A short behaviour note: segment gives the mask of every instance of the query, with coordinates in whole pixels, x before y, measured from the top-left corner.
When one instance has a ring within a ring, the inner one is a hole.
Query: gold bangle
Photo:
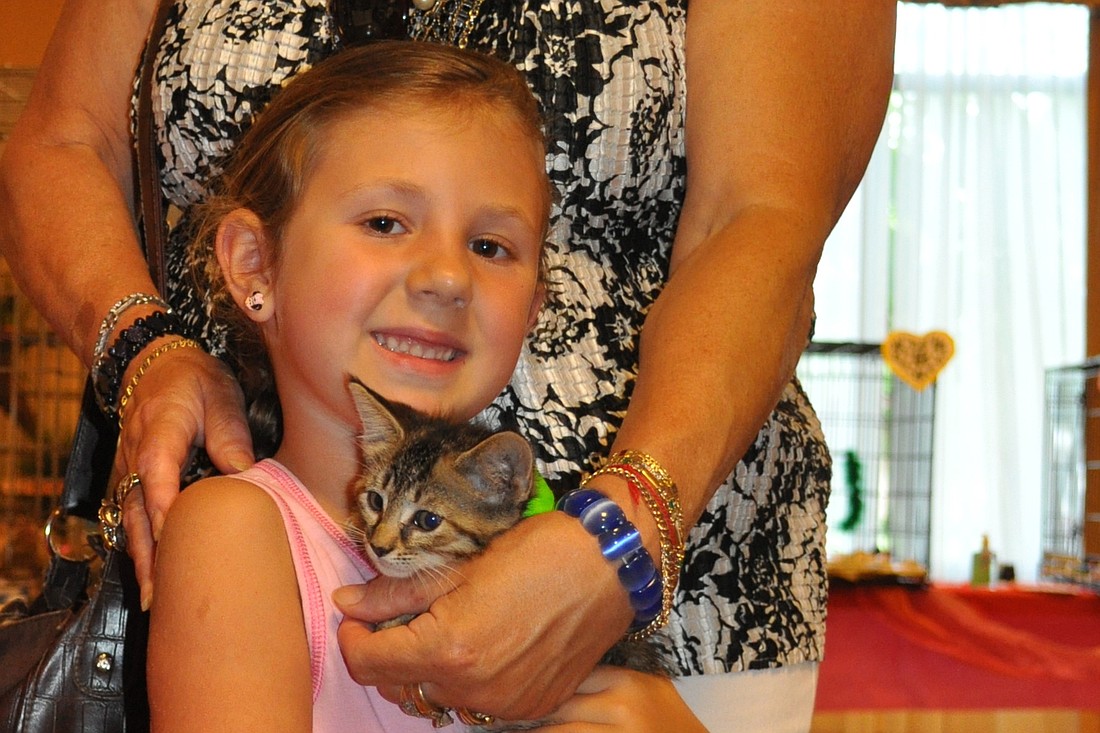
[[[656,490],[667,505],[681,546],[685,540],[682,513],[682,505],[680,501],[678,488],[668,472],[650,455],[641,451],[623,450],[612,455],[609,460],[610,464],[620,463],[637,470],[645,476]]]
[[[118,414],[119,428],[122,429],[125,409],[136,387],[154,360],[170,351],[182,348],[195,348],[203,350],[203,346],[193,339],[182,338],[160,345],[142,361],[119,400]]]

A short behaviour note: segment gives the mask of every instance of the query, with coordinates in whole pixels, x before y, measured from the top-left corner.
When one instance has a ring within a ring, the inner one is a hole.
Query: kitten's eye
[[[412,519],[413,525],[422,530],[429,532],[434,531],[442,524],[443,520],[438,514],[425,510],[420,510],[415,513]]]
[[[367,505],[372,511],[381,512],[384,505],[383,497],[377,491],[368,491],[366,494],[366,501]]]
[[[392,235],[404,233],[406,231],[404,227],[396,217],[385,215],[377,215],[369,218],[364,222],[364,226],[373,232],[385,235]]]

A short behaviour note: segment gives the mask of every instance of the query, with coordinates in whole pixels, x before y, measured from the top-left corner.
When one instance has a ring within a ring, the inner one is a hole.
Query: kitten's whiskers
[[[361,546],[365,543],[367,536],[365,529],[358,525],[353,518],[347,518],[340,526],[349,539]]]
[[[413,577],[419,581],[425,587],[433,580],[435,585],[447,592],[455,590],[459,585],[452,578],[452,574],[462,578],[461,574],[456,570],[448,565],[444,564],[424,568],[418,571]]]

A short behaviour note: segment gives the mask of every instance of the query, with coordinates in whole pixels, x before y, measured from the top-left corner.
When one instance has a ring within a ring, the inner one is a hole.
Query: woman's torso
[[[484,0],[470,36],[470,45],[508,58],[523,71],[548,113],[548,169],[560,196],[548,242],[549,298],[510,386],[485,414],[486,421],[520,429],[539,450],[540,468],[556,488],[569,487],[603,458],[627,407],[637,367],[636,342],[646,314],[664,282],[685,185],[684,131],[686,80],[684,60],[687,1],[553,0]],[[691,537],[669,639],[686,673],[780,665],[820,657],[825,603],[823,515],[828,488],[828,459],[816,421],[800,390],[792,383],[775,414],[732,478],[719,490]],[[167,199],[184,210],[199,199],[233,143],[282,82],[339,47],[324,0],[179,0],[158,57],[156,114],[164,160],[162,184]],[[170,299],[217,352],[219,335],[203,324],[201,302],[185,286],[181,226],[169,246]]]

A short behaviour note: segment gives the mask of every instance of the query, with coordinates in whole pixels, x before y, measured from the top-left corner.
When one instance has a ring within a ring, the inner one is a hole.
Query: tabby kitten
[[[455,562],[480,553],[494,537],[519,522],[534,491],[534,458],[530,445],[518,434],[507,431],[495,432],[467,423],[456,423],[425,415],[403,405],[387,403],[354,378],[348,384],[361,421],[360,437],[361,469],[355,487],[359,516],[354,519],[354,533],[361,541],[365,553],[379,573],[392,577],[435,576],[445,581],[445,571]],[[620,640],[601,662],[666,676],[673,674],[666,657],[649,642]],[[546,724],[542,722],[499,723],[484,730],[499,731],[526,730]],[[382,627],[409,623],[411,615],[385,622]]]
[[[467,423],[455,423],[425,415],[403,405],[385,403],[355,379],[349,385],[361,422],[359,441],[362,467],[355,486],[364,551],[380,574],[401,578],[422,575],[441,575],[454,562],[480,553],[495,536],[519,522],[534,488],[534,460],[529,444],[515,432],[495,432]]]

